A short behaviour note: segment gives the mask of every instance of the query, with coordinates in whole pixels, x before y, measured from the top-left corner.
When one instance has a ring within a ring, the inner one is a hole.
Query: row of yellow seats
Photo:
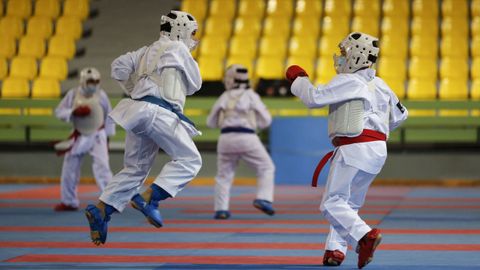
[[[63,9],[61,8],[62,4],[62,1],[58,0],[35,0],[32,4],[32,0],[8,0],[6,6],[6,15],[18,17],[24,19],[31,17],[34,10],[33,15],[38,16],[43,16],[52,19],[59,17],[61,9],[63,11],[62,15],[75,17],[83,21],[88,17],[90,10],[89,0],[67,0],[63,1]],[[3,14],[3,1],[0,1],[0,18]]]
[[[74,41],[71,37],[62,35],[57,35],[50,38],[47,43],[41,38],[34,36],[25,36],[20,39],[18,50],[18,56],[26,56],[39,59],[45,56],[45,51],[47,56],[55,56],[67,59],[72,59],[76,53],[76,46]],[[7,58],[11,58],[17,55],[16,47],[17,48],[15,39],[11,38],[4,38],[0,44],[0,57]]]
[[[9,66],[6,59],[0,59],[0,80],[2,80],[8,76],[13,77],[28,79],[32,79],[38,76],[43,77],[52,78],[58,80],[63,80],[67,78],[68,72],[68,66],[67,62],[64,58],[52,56],[48,56],[42,59],[40,63],[40,68],[39,68],[36,60],[32,57],[18,56],[11,61]]]
[[[30,91],[30,84],[28,80],[23,78],[9,77],[2,81],[1,98],[7,99],[18,98],[56,98],[60,97],[61,93],[61,88],[60,83],[58,80],[51,78],[40,77],[33,80],[32,86]]]
[[[46,39],[52,36],[53,34],[69,36],[73,39],[78,40],[82,35],[83,31],[82,22],[76,17],[65,15],[55,21],[47,17],[41,16],[34,16],[29,18],[26,25],[26,34],[25,31],[25,27],[23,19],[13,16],[7,16],[0,19],[0,35],[5,36],[10,36],[17,39],[24,35],[34,35]]]

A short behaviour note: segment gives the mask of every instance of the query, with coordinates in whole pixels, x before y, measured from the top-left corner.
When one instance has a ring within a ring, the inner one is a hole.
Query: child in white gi
[[[156,227],[162,227],[162,220],[158,207],[159,201],[175,196],[180,191],[195,177],[202,165],[202,159],[191,137],[199,134],[194,125],[183,113],[186,95],[191,95],[200,89],[202,83],[198,66],[190,53],[195,47],[198,41],[193,39],[198,27],[194,17],[187,13],[178,11],[172,11],[161,19],[161,32],[160,39],[152,44],[121,56],[112,62],[112,77],[119,82],[130,97],[119,102],[109,116],[127,131],[125,145],[124,168],[114,176],[101,195],[97,206],[89,205],[86,210],[86,215],[89,221],[92,241],[97,245],[105,243],[107,235],[107,224],[113,211],[122,212],[130,200],[133,207],[142,212],[150,223]],[[163,168],[151,186],[142,195],[138,193],[148,175],[160,147],[172,159]]]
[[[274,215],[274,210],[272,206],[274,183],[274,165],[268,153],[255,132],[256,128],[267,128],[271,122],[271,117],[266,107],[261,100],[258,94],[253,91],[250,86],[247,69],[240,65],[232,65],[225,72],[224,83],[226,90],[215,103],[207,119],[207,125],[212,128],[221,128],[221,134],[218,141],[217,150],[217,171],[215,190],[215,219],[228,219],[230,215],[229,209],[230,191],[233,181],[236,166],[242,158],[250,167],[254,168],[257,174],[257,195],[252,205],[269,215]]]
[[[358,254],[358,267],[362,268],[372,260],[373,254],[381,239],[380,231],[367,225],[358,215],[358,211],[363,204],[369,186],[383,166],[387,156],[386,140],[390,131],[396,128],[407,118],[408,112],[393,92],[381,78],[375,76],[375,70],[370,67],[376,62],[379,50],[378,39],[367,34],[354,32],[348,35],[339,45],[342,56],[334,56],[337,75],[326,85],[313,86],[309,80],[306,72],[298,66],[289,67],[286,74],[287,79],[292,82],[291,92],[298,97],[310,108],[317,108],[329,105],[329,135],[335,148],[327,181],[320,208],[323,215],[331,224],[330,232],[327,238],[323,263],[330,266],[337,266],[341,264],[347,251],[347,243],[355,247]],[[319,165],[314,175],[317,176],[323,164]],[[331,156],[327,156],[321,163],[325,163]]]
[[[77,211],[79,206],[79,201],[77,193],[77,188],[80,178],[81,163],[86,153],[90,154],[93,158],[92,170],[98,187],[102,191],[112,177],[112,173],[109,164],[107,137],[115,134],[115,123],[109,119],[107,117],[111,110],[111,104],[105,92],[99,87],[100,79],[100,74],[96,68],[85,68],[80,73],[80,86],[70,89],[55,110],[56,117],[64,121],[73,123],[74,130],[67,143],[68,145],[66,150],[59,151],[59,154],[65,154],[61,176],[61,203],[54,206],[55,211]]]

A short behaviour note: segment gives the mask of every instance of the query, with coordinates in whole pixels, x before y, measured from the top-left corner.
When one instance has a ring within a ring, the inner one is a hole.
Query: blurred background
[[[159,38],[160,16],[172,9],[181,9],[194,15],[199,24],[200,45],[192,54],[198,61],[204,82],[202,90],[187,99],[185,114],[195,121],[204,135],[195,139],[205,161],[196,183],[211,184],[216,171],[215,145],[220,131],[207,129],[205,121],[211,107],[224,88],[221,82],[225,68],[230,64],[239,63],[249,68],[255,90],[260,94],[274,117],[274,125],[260,134],[269,149],[277,166],[276,182],[286,184],[308,184],[316,162],[330,146],[325,133],[326,109],[309,110],[289,93],[288,84],[282,77],[287,66],[295,63],[305,68],[314,82],[320,84],[328,82],[335,74],[332,55],[338,52],[337,44],[350,32],[361,31],[380,38],[380,56],[376,68],[378,73],[391,87],[410,111],[410,117],[403,126],[391,134],[389,141],[389,158],[376,184],[478,185],[480,181],[480,0],[182,0],[0,0],[0,183],[58,183],[63,159],[55,155],[51,142],[65,139],[71,133],[71,126],[56,119],[52,113],[65,92],[78,85],[78,71],[84,67],[91,66],[98,68],[102,75],[101,86],[108,94],[114,106],[122,97],[124,93],[110,77],[110,62],[120,55],[152,43]],[[117,172],[122,167],[124,130],[117,126],[117,133],[110,141],[112,171]],[[242,165],[237,173],[241,183],[253,184],[254,173]],[[82,183],[94,183],[88,160],[82,170]],[[151,174],[156,176],[167,157],[160,153]]]

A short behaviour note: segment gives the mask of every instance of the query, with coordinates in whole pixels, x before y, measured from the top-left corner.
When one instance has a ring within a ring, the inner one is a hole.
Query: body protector
[[[183,42],[190,50],[194,50],[197,45],[198,45],[198,41],[193,38],[198,28],[198,25],[194,17],[190,14],[186,12],[172,10],[170,13],[161,17],[161,24],[160,31],[161,35],[167,36],[170,40]]]
[[[92,95],[86,96],[78,89],[75,94],[73,102],[73,110],[80,106],[88,106],[91,112],[88,116],[80,117],[72,116],[72,119],[74,127],[77,130],[83,135],[91,135],[102,127],[104,123],[104,112],[100,103],[100,94],[97,92],[93,93]]]
[[[227,91],[234,89],[250,89],[250,84],[248,76],[248,72],[247,68],[241,65],[235,64],[229,67],[225,73],[224,80],[223,80],[226,90]],[[222,126],[225,119],[232,116],[235,110],[236,106],[239,101],[243,96],[245,92],[239,95],[235,96],[233,94],[226,92],[229,98],[225,108],[221,109],[219,113],[218,122],[218,126]],[[236,113],[240,113],[240,117],[244,117],[251,124],[253,128],[256,128],[256,116],[254,110],[250,109],[251,110]]]
[[[80,84],[82,88],[82,89],[86,95],[91,95],[96,92],[99,88],[100,78],[100,74],[99,72],[96,68],[90,67],[81,70],[80,75]]]
[[[342,54],[340,56],[334,55],[334,65],[337,73],[353,73],[362,68],[369,67],[375,63],[377,59],[379,51],[378,42],[378,38],[363,33],[355,32],[348,35],[339,45]]]

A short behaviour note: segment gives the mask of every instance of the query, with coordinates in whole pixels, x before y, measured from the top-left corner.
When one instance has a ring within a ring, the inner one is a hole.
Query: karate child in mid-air
[[[364,203],[368,188],[383,166],[387,157],[386,142],[389,132],[397,127],[407,118],[408,112],[391,89],[383,80],[376,76],[372,65],[376,62],[379,51],[378,38],[362,33],[355,32],[348,35],[339,45],[341,56],[334,56],[337,75],[329,83],[315,87],[310,81],[306,72],[300,66],[291,66],[287,69],[286,76],[291,83],[291,92],[302,100],[307,107],[315,109],[329,105],[328,128],[329,136],[336,150],[324,158],[315,172],[314,183],[325,161],[331,158],[331,165],[320,209],[323,215],[331,225],[326,242],[323,264],[329,266],[339,266],[345,258],[348,243],[358,252],[358,268],[362,268],[373,259],[373,254],[382,237],[379,229],[372,228],[361,219],[358,212]]]
[[[182,113],[187,95],[191,95],[200,89],[202,82],[198,65],[190,53],[196,46],[198,42],[194,37],[198,28],[197,23],[193,16],[185,12],[173,11],[161,17],[160,38],[154,43],[123,55],[114,60],[112,64],[112,77],[119,82],[130,97],[120,101],[109,116],[126,131],[124,168],[114,176],[101,195],[97,204],[86,207],[86,215],[89,222],[92,242],[97,245],[105,243],[107,236],[107,225],[113,212],[122,212],[130,200],[133,207],[143,213],[149,222],[156,227],[160,227],[164,224],[158,208],[160,201],[176,196],[197,174],[202,164],[201,156],[191,137],[200,134],[191,121]],[[141,195],[139,192],[149,173],[160,147],[171,159],[163,168],[153,183]]]
[[[221,134],[218,140],[217,151],[217,174],[215,178],[215,202],[214,206],[215,214],[214,219],[228,219],[231,214],[229,210],[230,192],[236,168],[240,160],[245,161],[251,168],[255,169],[257,176],[257,189],[256,198],[253,202],[253,206],[269,215],[274,215],[275,211],[272,206],[274,189],[274,165],[268,153],[256,133],[257,128],[263,129],[269,126],[271,122],[271,115],[257,93],[251,88],[247,70],[243,65],[234,64],[227,69],[224,78],[224,83],[226,90],[215,103],[207,119],[207,125],[212,128],[221,128]]]

